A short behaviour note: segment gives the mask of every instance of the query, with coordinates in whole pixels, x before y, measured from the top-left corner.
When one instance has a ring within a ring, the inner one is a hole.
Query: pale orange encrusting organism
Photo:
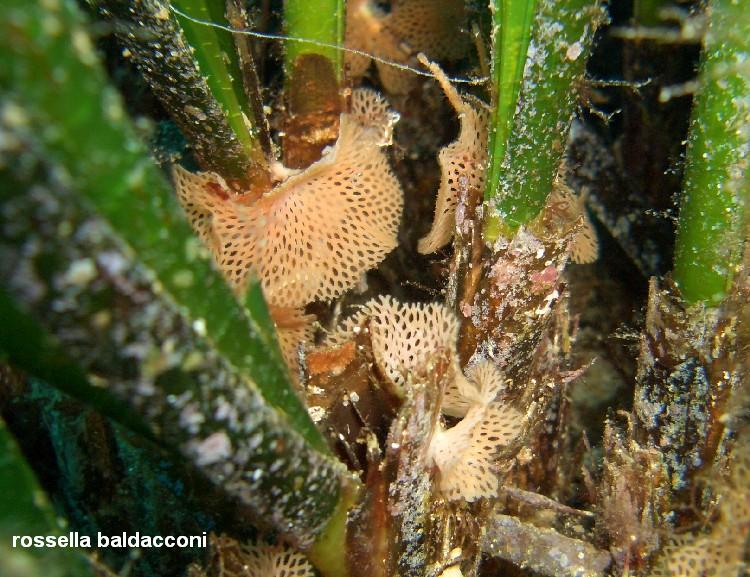
[[[409,379],[422,378],[434,369],[437,362],[443,361],[447,363],[447,370],[451,373],[449,380],[457,370],[455,348],[459,325],[457,319],[446,306],[436,303],[400,303],[390,296],[382,296],[366,303],[361,310],[328,336],[325,343],[326,347],[339,347],[346,343],[362,330],[369,331],[374,359],[379,371],[400,394]]]
[[[379,373],[404,397],[410,384],[431,381],[442,387],[442,400],[439,410],[442,415],[462,418],[457,424],[448,429],[440,418],[426,449],[428,462],[436,471],[436,487],[447,499],[471,501],[494,496],[499,488],[498,474],[500,470],[498,451],[514,442],[521,433],[524,421],[523,415],[506,402],[496,399],[507,383],[502,372],[489,361],[484,361],[468,369],[465,376],[460,367],[456,350],[459,321],[447,306],[437,303],[400,303],[391,297],[380,297],[364,305],[361,310],[330,335],[324,345],[329,348],[342,347],[364,331],[368,333],[375,365]]]
[[[545,210],[540,217],[554,232],[561,227],[565,229],[572,223],[577,226],[572,237],[570,247],[571,260],[578,264],[587,264],[595,261],[598,256],[598,242],[595,230],[585,208],[583,198],[575,194],[563,181],[563,176],[556,179],[546,204]]]
[[[736,577],[743,566],[744,544],[744,531],[724,531],[712,534],[696,536],[692,535],[682,535],[674,538],[662,549],[660,561],[650,574],[650,577]]]
[[[457,207],[462,198],[468,200],[470,192],[482,194],[486,186],[488,159],[488,130],[490,115],[486,105],[475,99],[469,100],[461,97],[439,66],[427,60],[424,55],[419,54],[417,59],[433,73],[459,118],[460,128],[457,139],[440,150],[438,157],[441,173],[441,180],[437,195],[434,217],[431,229],[419,242],[418,251],[423,254],[433,253],[450,242],[456,230]],[[592,262],[597,259],[598,245],[595,231],[586,211],[582,200],[559,177],[555,182],[547,202],[545,210],[538,219],[542,227],[548,226],[553,234],[568,232],[572,222],[577,228],[571,238],[570,251],[572,262],[583,264]]]
[[[397,244],[397,234],[403,203],[401,187],[390,167],[384,148],[390,144],[392,127],[397,118],[378,94],[369,90],[355,90],[352,96],[351,112],[342,114],[338,141],[320,160],[303,171],[276,170],[286,179],[256,200],[236,195],[219,176],[209,173],[192,174],[178,166],[173,170],[177,194],[193,227],[212,253],[219,268],[237,293],[243,293],[250,275],[258,276],[270,307],[300,310],[312,301],[331,301],[358,284],[366,271],[378,265]]]
[[[524,421],[522,414],[505,402],[495,399],[505,383],[502,373],[491,362],[485,361],[466,371],[468,376],[456,380],[457,387],[449,387],[445,390],[441,409],[444,414],[463,417],[455,426],[445,429],[440,423],[431,440],[428,454],[439,471],[437,483],[440,490],[448,499],[472,502],[480,498],[495,497],[499,488],[499,463],[497,454],[500,449],[513,443],[521,434]]]
[[[312,565],[303,554],[283,544],[270,545],[260,544],[246,544],[241,546],[242,559],[245,571],[244,575],[248,577],[312,577],[316,574]]]
[[[482,362],[467,369],[466,377],[458,378],[448,384],[444,391],[441,409],[444,414],[454,417],[464,417],[470,408],[474,405],[489,406],[506,385],[506,380],[502,372],[492,362]]]
[[[429,62],[420,54],[419,59],[436,77],[459,118],[460,128],[458,139],[441,149],[438,156],[441,173],[440,187],[438,191],[432,227],[428,234],[419,241],[418,251],[423,254],[428,254],[436,251],[450,242],[454,234],[456,223],[456,210],[461,194],[466,197],[471,190],[483,191],[485,186],[488,157],[487,150],[487,140],[489,117],[489,111],[478,101],[470,103],[460,96],[439,67]]]
[[[416,65],[416,53],[423,52],[435,59],[458,59],[465,53],[467,38],[461,29],[465,18],[463,2],[458,0],[393,0],[390,12],[385,12],[371,0],[349,0],[347,8],[346,37],[345,46],[389,62],[412,66]],[[392,66],[380,60],[375,61],[381,83],[386,91],[392,94],[405,94],[415,87],[419,78],[409,71]],[[371,58],[364,54],[348,52],[345,57],[350,77],[357,79],[363,75],[370,65]]]

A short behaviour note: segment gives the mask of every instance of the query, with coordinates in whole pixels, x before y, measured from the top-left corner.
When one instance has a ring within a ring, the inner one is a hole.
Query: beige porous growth
[[[213,254],[219,268],[238,294],[243,294],[250,274],[260,279],[266,299],[274,307],[301,309],[312,301],[331,301],[357,285],[366,271],[378,265],[397,244],[397,234],[403,203],[402,191],[385,154],[397,116],[389,111],[384,100],[372,90],[355,90],[352,97],[351,113],[341,114],[339,139],[320,160],[301,172],[277,168],[276,172],[285,179],[258,199],[235,194],[218,175],[211,173],[193,174],[176,165],[173,172],[178,197],[194,229]]]
[[[415,54],[422,52],[435,59],[458,59],[464,54],[468,39],[461,28],[465,19],[463,2],[458,0],[392,0],[390,12],[385,12],[371,0],[349,0],[347,7],[347,15],[345,44],[347,48],[356,49],[361,53],[347,53],[345,59],[351,77],[357,79],[366,72],[372,60],[369,55],[376,57],[375,62],[383,88],[391,94],[405,94],[415,86],[418,78],[413,72],[390,65],[386,62],[412,66],[416,64]]]
[[[466,377],[462,375],[449,383],[444,392],[441,407],[442,413],[453,417],[464,417],[472,406],[476,405],[487,406],[493,402],[500,391],[504,390],[507,380],[504,375],[493,363],[484,361],[466,370]]]
[[[498,475],[500,466],[497,453],[504,447],[509,445],[521,435],[524,419],[520,412],[506,403],[494,400],[505,384],[504,375],[491,363],[486,361],[467,371],[468,378],[457,379],[455,388],[446,390],[441,408],[443,414],[462,416],[462,420],[447,430],[440,422],[430,441],[428,457],[439,471],[437,486],[447,499],[472,502],[480,498],[488,498],[496,495],[499,487]]]
[[[251,271],[260,278],[266,297],[271,304],[283,307],[301,307],[315,300],[330,301],[356,285],[363,273],[377,265],[397,244],[396,238],[403,202],[402,191],[382,149],[390,143],[393,116],[386,113],[382,99],[370,90],[357,90],[353,94],[352,114],[342,114],[339,139],[329,152],[301,173],[292,175],[254,202],[234,194],[219,176],[211,173],[192,174],[177,166],[174,170],[177,193],[192,225],[213,253],[219,267],[236,290],[241,293]]]
[[[442,402],[439,408],[442,415],[463,418],[455,426],[446,429],[440,418],[427,449],[428,460],[437,470],[436,488],[448,499],[471,501],[495,495],[498,491],[500,466],[498,452],[518,438],[525,420],[519,411],[497,398],[505,387],[507,379],[493,363],[486,360],[467,370],[466,377],[461,371],[456,350],[459,324],[455,314],[443,304],[403,304],[385,295],[369,302],[328,337],[324,345],[329,348],[341,347],[353,340],[358,334],[369,333],[374,361],[378,371],[403,396],[409,383],[432,381],[443,388]]]
[[[563,177],[559,176],[555,181],[551,192],[547,200],[546,205],[537,222],[531,225],[532,229],[536,228],[544,235],[556,235],[567,234],[572,231],[572,237],[570,247],[570,255],[573,262],[579,264],[587,264],[595,261],[598,256],[598,242],[595,230],[585,208],[583,198],[575,194],[563,181]]]
[[[460,121],[460,131],[457,139],[440,150],[438,157],[441,173],[440,187],[438,191],[432,227],[428,234],[419,241],[418,251],[423,254],[432,253],[449,243],[453,237],[456,225],[456,208],[461,197],[466,198],[471,190],[483,192],[486,184],[489,112],[484,105],[477,101],[471,104],[461,97],[438,66],[428,61],[420,53],[419,60],[435,75],[454,109]]]
[[[382,296],[368,302],[359,312],[328,336],[325,344],[330,347],[337,347],[354,338],[355,334],[365,330],[369,331],[375,361],[381,373],[393,384],[397,391],[401,391],[409,378],[421,378],[434,369],[437,362],[443,360],[451,374],[455,372],[457,367],[455,350],[459,327],[457,319],[447,306],[437,303],[400,303],[390,296]]]
[[[248,577],[314,577],[316,573],[313,567],[304,555],[285,545],[274,545],[253,544],[242,546],[243,560],[245,564],[246,573],[243,574]]]
[[[743,566],[744,541],[741,531],[727,532],[723,531],[716,535],[705,535],[699,536],[683,535],[676,538],[664,548],[663,557],[651,573],[651,577],[736,577]]]

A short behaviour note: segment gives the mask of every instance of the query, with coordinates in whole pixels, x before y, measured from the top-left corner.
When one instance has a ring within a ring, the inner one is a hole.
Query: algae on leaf
[[[558,173],[567,142],[567,135],[577,107],[577,89],[584,80],[585,66],[597,27],[607,19],[600,2],[588,0],[539,0],[536,4],[531,37],[529,42],[517,101],[505,103],[506,96],[501,93],[503,107],[498,109],[491,153],[487,193],[490,209],[486,230],[489,240],[507,235],[539,214],[552,188],[553,182]],[[494,88],[499,91],[513,87],[506,87],[501,73],[510,63],[500,64],[504,68],[496,69],[495,78],[501,83]],[[512,110],[512,120],[506,118]],[[503,48],[502,41],[495,50]]]
[[[703,301],[716,306],[728,292],[733,278],[740,266],[743,248],[750,237],[750,167],[750,33],[750,13],[744,4],[735,0],[712,0],[707,7],[708,26],[686,153],[686,163],[676,242],[674,276],[683,297],[689,302]]]
[[[25,175],[17,171],[41,161],[63,178],[63,185],[74,186],[77,201],[97,210],[151,273],[158,286],[231,364],[259,386],[267,400],[287,413],[291,423],[321,451],[327,449],[292,388],[273,337],[273,326],[263,326],[264,316],[252,317],[236,301],[223,279],[198,249],[190,227],[182,218],[171,188],[138,141],[122,107],[119,97],[106,82],[82,19],[71,2],[62,2],[49,14],[43,3],[14,1],[9,5],[0,40],[0,79],[3,89],[3,129],[13,146],[3,151],[5,171],[15,171],[22,182]],[[44,20],[57,22],[60,32],[56,35],[48,34],[41,25]],[[65,66],[65,75],[55,75],[60,66]],[[2,190],[3,198],[12,191]]]
[[[15,440],[0,417],[0,574],[16,577],[35,577],[42,574],[51,577],[86,577],[93,574],[83,551],[72,552],[64,550],[13,547],[13,537],[62,534],[65,529],[32,471],[19,450]],[[4,387],[18,377],[0,365],[0,396]]]
[[[254,306],[243,308],[199,249],[187,223],[180,217],[172,191],[135,136],[118,97],[106,83],[84,23],[73,2],[50,3],[14,1],[7,8],[0,35],[0,80],[2,88],[0,126],[6,145],[2,151],[2,287],[19,306],[50,331],[63,350],[78,362],[85,376],[131,404],[147,422],[155,439],[181,453],[225,491],[254,508],[258,523],[267,524],[301,544],[310,544],[325,526],[338,501],[342,473],[290,384],[260,293],[253,292]],[[2,326],[7,357],[32,374],[42,369],[22,349],[25,343],[8,340],[14,328]]]

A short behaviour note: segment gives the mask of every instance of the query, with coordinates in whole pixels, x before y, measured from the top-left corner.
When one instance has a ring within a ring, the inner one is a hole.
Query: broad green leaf
[[[579,84],[584,80],[585,65],[596,28],[605,19],[599,0],[537,0],[531,36],[525,56],[521,85],[517,101],[502,94],[505,85],[499,85],[498,111],[495,116],[497,133],[490,165],[488,187],[490,210],[486,231],[489,240],[510,233],[536,216],[542,209],[550,191],[566,147],[568,131],[576,110]],[[519,69],[515,63],[516,51],[503,46],[502,41],[494,47],[501,50],[501,67],[496,69],[495,76],[501,83],[518,77]],[[517,6],[510,14],[515,18],[508,23],[509,27],[514,23],[519,44],[527,40],[522,32],[529,14]],[[502,65],[502,59],[507,49],[509,61]],[[513,118],[509,127],[507,118],[512,109]],[[507,138],[504,150],[501,137],[504,133]],[[506,75],[503,71],[505,65],[512,70]],[[507,43],[517,50],[510,38]],[[509,90],[516,90],[512,84]]]
[[[708,4],[709,27],[707,31],[700,72],[700,85],[695,100],[690,128],[675,251],[674,277],[684,298],[690,302],[703,301],[714,305],[720,303],[730,286],[734,274],[741,263],[742,243],[747,238],[748,212],[750,204],[750,131],[750,13],[747,6],[735,0],[714,0]]]

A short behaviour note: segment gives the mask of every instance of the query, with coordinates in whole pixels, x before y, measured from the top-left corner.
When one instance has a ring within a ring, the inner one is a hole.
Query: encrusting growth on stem
[[[456,347],[458,335],[458,320],[447,306],[438,303],[403,304],[390,297],[381,297],[366,304],[362,310],[329,336],[326,343],[327,348],[341,347],[363,331],[369,334],[375,366],[402,397],[410,384],[427,381],[436,374],[443,391],[440,413],[463,420],[447,430],[442,422],[438,422],[426,449],[428,461],[438,470],[436,488],[448,499],[472,502],[480,498],[495,496],[499,488],[497,475],[500,471],[498,451],[520,437],[524,419],[519,411],[496,398],[506,384],[503,373],[488,360],[469,368],[465,377],[460,367]]]
[[[362,273],[375,265],[396,246],[396,235],[402,204],[401,189],[381,149],[390,143],[391,119],[382,101],[371,91],[361,90],[354,93],[351,114],[342,115],[340,136],[334,148],[319,161],[298,174],[293,174],[258,199],[234,195],[219,176],[208,173],[193,175],[177,166],[174,172],[178,196],[197,232],[208,244],[220,268],[237,292],[242,293],[251,271],[260,277],[266,298],[274,306],[301,307],[315,300],[332,300],[354,286]]]
[[[709,536],[694,537],[690,536],[682,536],[674,539],[662,550],[663,558],[659,566],[653,570],[650,577],[700,577],[711,575],[718,577],[733,577],[737,575],[741,562],[743,547],[742,539],[737,539],[737,532],[733,535],[724,535],[727,539],[720,540]]]
[[[467,369],[467,378],[458,378],[448,384],[443,394],[443,400],[441,406],[441,410],[443,414],[454,417],[465,417],[470,408],[475,405],[487,406],[493,402],[498,393],[502,391],[506,384],[506,380],[501,372],[490,362],[483,362]]]
[[[550,236],[572,234],[570,242],[570,256],[573,263],[580,264],[588,264],[594,262],[598,256],[598,242],[595,230],[585,208],[583,198],[576,195],[564,181],[563,176],[558,176],[555,181],[542,213],[529,224],[530,228],[542,236]]]
[[[447,307],[438,303],[424,304],[403,304],[388,296],[382,296],[367,303],[361,310],[328,336],[325,343],[326,347],[341,347],[363,330],[368,331],[372,344],[374,358],[378,369],[400,395],[409,378],[424,377],[442,359],[448,361],[451,371],[456,372],[454,349],[458,336],[459,325],[455,316]]]
[[[512,443],[521,433],[523,418],[520,412],[506,404],[494,400],[504,384],[503,376],[496,367],[489,362],[483,362],[469,371],[469,379],[457,379],[459,385],[454,389],[447,389],[440,410],[445,414],[460,414],[465,410],[462,421],[447,430],[440,423],[431,440],[428,455],[440,472],[438,487],[447,498],[453,500],[461,499],[471,502],[483,497],[491,497],[497,494],[499,485],[497,476],[498,470],[497,453],[499,449]]]
[[[304,555],[285,545],[276,545],[253,544],[242,546],[243,560],[247,569],[249,577],[313,577],[315,573],[313,567]]]
[[[428,68],[435,76],[460,120],[460,130],[458,139],[441,149],[438,156],[441,173],[440,187],[437,196],[434,220],[430,232],[419,241],[418,251],[423,254],[432,253],[446,245],[452,239],[456,224],[456,210],[461,191],[481,190],[485,188],[488,155],[487,148],[489,110],[479,101],[470,104],[462,98],[451,84],[442,70],[436,64],[429,62],[423,54],[418,54],[419,62]]]
[[[375,92],[364,89],[353,91],[351,113],[341,115],[339,138],[330,151],[304,171],[277,169],[281,183],[258,198],[252,195],[235,195],[219,175],[211,173],[192,174],[176,165],[173,172],[178,197],[193,227],[212,253],[221,271],[238,294],[243,293],[251,274],[259,277],[267,300],[273,309],[301,309],[314,300],[331,301],[356,285],[364,273],[378,264],[397,244],[397,234],[403,202],[401,187],[390,167],[383,149],[390,144],[392,127],[397,118]]]
[[[468,38],[459,31],[464,18],[464,3],[458,0],[393,0],[390,13],[385,13],[371,0],[350,0],[347,7],[346,46],[391,62],[414,66],[416,53],[424,52],[432,58],[453,60],[462,57]],[[383,88],[390,94],[407,94],[416,84],[416,77],[409,72],[376,60],[375,62]],[[365,74],[372,60],[364,54],[347,53],[345,61],[351,78],[357,79]]]
[[[674,536],[661,551],[656,563],[651,572],[649,577],[735,577],[739,575],[746,575],[744,562],[747,536],[750,532],[750,467],[749,443],[741,438],[732,449],[728,475],[724,478],[715,479],[708,478],[719,504],[719,514],[709,533],[685,534]]]
[[[203,567],[192,565],[188,570],[186,577],[313,577],[318,574],[308,559],[301,553],[284,543],[270,544],[263,542],[241,542],[225,534],[219,535],[211,534],[210,556]]]

